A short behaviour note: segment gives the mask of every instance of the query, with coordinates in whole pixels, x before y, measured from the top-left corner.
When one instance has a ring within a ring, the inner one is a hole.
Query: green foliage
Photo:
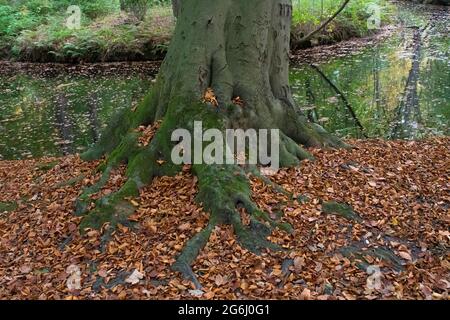
[[[111,60],[147,56],[161,57],[167,46],[167,40],[170,36],[174,26],[170,0],[0,0],[0,57],[37,61],[68,61]],[[368,35],[367,22],[369,15],[366,11],[369,4],[373,3],[381,5],[382,21],[386,22],[389,11],[386,0],[352,0],[342,13],[326,29],[319,37],[335,41],[354,36]],[[342,1],[327,0],[293,0],[293,20],[296,34],[303,35],[313,30],[323,21],[335,12]],[[66,9],[71,5],[79,5],[82,13],[80,30],[69,30],[65,24],[69,15]]]
[[[58,12],[64,12],[71,5],[76,5],[80,7],[83,14],[90,19],[94,19],[99,17],[104,16],[117,10],[118,8],[116,1],[106,0],[59,0],[54,2],[59,4],[56,8]]]
[[[150,0],[120,0],[120,4],[121,10],[125,11],[134,15],[138,20],[143,21],[147,13],[148,7],[150,3]]]
[[[0,214],[7,212],[10,212],[16,210],[18,206],[17,203],[13,202],[0,202]]]
[[[170,6],[154,7],[147,13],[148,19],[138,25],[127,14],[121,13],[119,0],[112,1],[100,0],[91,1],[83,0],[61,0],[55,1],[34,0],[30,1],[17,2],[12,5],[0,2],[0,55],[4,57],[43,62],[50,61],[96,61],[141,58],[145,55],[156,56],[160,57],[166,45],[165,39],[169,37],[173,29],[173,22]],[[66,22],[69,15],[66,11],[70,3],[80,5],[82,14],[81,28],[76,30],[67,29]],[[152,5],[158,5],[160,1],[147,1]],[[155,37],[159,39],[157,43],[151,43]],[[152,19],[155,15],[159,19]]]
[[[380,7],[381,18],[382,22],[387,22],[391,7],[386,0],[352,0],[349,3],[341,14],[328,26],[327,31],[331,32],[335,29],[352,29],[356,34],[363,35],[368,33],[367,21],[370,16],[368,11],[369,5],[375,4]],[[334,14],[341,5],[344,0],[293,0],[293,21],[295,25],[300,25],[309,26],[314,30],[314,26],[318,25]]]
[[[29,29],[38,25],[44,19],[31,12],[25,8],[22,8],[19,10],[7,5],[0,5],[0,36],[14,36],[18,34],[21,30],[25,29]]]

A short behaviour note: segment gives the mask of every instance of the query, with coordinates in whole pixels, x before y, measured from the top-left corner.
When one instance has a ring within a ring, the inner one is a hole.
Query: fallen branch
[[[318,72],[321,77],[327,82],[338,95],[341,99],[346,108],[347,108],[355,121],[357,125],[362,131],[363,136],[368,139],[368,136],[364,133],[365,129],[363,125],[362,125],[348,100],[347,100],[345,96],[335,84],[321,71],[319,67],[313,64],[310,64],[311,67]]]
[[[338,10],[329,18],[324,22],[315,30],[311,32],[307,35],[301,39],[300,38],[299,43],[303,43],[308,41],[315,35],[321,31],[339,15],[344,9],[350,1],[351,0],[345,0]]]

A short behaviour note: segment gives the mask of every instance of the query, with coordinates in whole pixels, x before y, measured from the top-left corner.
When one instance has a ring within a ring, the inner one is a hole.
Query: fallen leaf
[[[204,95],[203,100],[204,103],[211,103],[212,105],[217,107],[218,106],[218,102],[214,92],[212,88],[207,88]]]
[[[205,292],[204,297],[205,299],[209,300],[213,298],[214,298],[215,294],[214,292],[210,291],[206,293]]]
[[[310,300],[311,296],[311,291],[307,288],[305,288],[300,295],[300,300]]]
[[[31,272],[32,268],[30,265],[24,264],[26,265],[22,265],[19,270],[20,270],[21,273],[27,274]]]
[[[399,254],[399,256],[406,260],[411,261],[412,261],[412,257],[411,256],[408,252],[402,251],[400,251]]]
[[[136,269],[135,269],[131,275],[127,278],[126,278],[125,282],[127,283],[134,284],[132,285],[139,283],[144,277],[144,275]]]
[[[205,293],[201,290],[197,290],[199,289],[195,290],[189,290],[189,294],[195,297],[202,297],[204,294]]]
[[[218,275],[217,275],[215,279],[215,283],[217,286],[221,286],[226,282],[223,277],[224,276]]]
[[[372,187],[377,187],[377,183],[374,181],[369,181],[368,184]]]
[[[178,228],[178,230],[182,231],[186,231],[190,229],[191,229],[191,224],[189,223],[183,223],[185,224],[181,224]]]

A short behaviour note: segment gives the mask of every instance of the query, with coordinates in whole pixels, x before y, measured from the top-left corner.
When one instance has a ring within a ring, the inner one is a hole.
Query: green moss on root
[[[17,209],[18,208],[18,204],[15,202],[0,202],[0,213],[9,212],[11,212]]]
[[[59,162],[59,161],[54,160],[56,161],[47,162],[43,163],[39,163],[36,165],[36,169],[43,171],[48,171],[54,168]]]
[[[345,218],[352,221],[355,221],[359,223],[363,221],[359,214],[354,211],[352,207],[346,204],[338,203],[334,201],[330,201],[332,202],[326,202],[322,203],[322,209],[324,213],[329,214],[334,214]]]
[[[361,245],[354,245],[346,247],[340,249],[340,253],[351,260],[356,262],[357,267],[365,271],[371,265],[364,256],[370,256],[374,258],[379,259],[385,262],[386,264],[391,266],[395,271],[399,272],[404,270],[403,261],[397,256],[388,248],[384,247],[372,248],[362,248]]]

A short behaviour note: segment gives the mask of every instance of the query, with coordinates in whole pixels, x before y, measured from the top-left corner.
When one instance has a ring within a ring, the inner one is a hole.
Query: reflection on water
[[[92,77],[63,75],[50,78],[44,78],[25,75],[18,75],[0,78],[0,159],[14,159],[32,157],[40,157],[46,155],[61,155],[78,152],[94,142],[112,114],[118,110],[125,108],[130,108],[141,99],[150,86],[150,79],[144,79],[138,76],[125,77],[119,76],[98,76]]]
[[[292,90],[299,105],[312,121],[322,124],[326,129],[341,136],[400,138],[413,139],[432,134],[449,134],[450,104],[450,72],[448,27],[446,17],[431,17],[418,19],[404,18],[410,24],[388,40],[357,55],[336,59],[316,67],[307,65],[294,68],[291,75]],[[124,76],[119,74],[104,76],[63,75],[46,78],[26,75],[0,76],[0,159],[15,159],[48,155],[61,155],[81,151],[94,142],[112,114],[120,109],[132,107],[143,97],[151,84],[150,78],[142,76]]]
[[[406,19],[409,23],[400,32],[381,44],[356,55],[337,59],[319,66],[304,65],[294,69],[291,76],[291,81],[297,102],[308,116],[310,120],[321,124],[328,130],[344,137],[380,137],[396,139],[416,139],[431,135],[449,134],[450,109],[450,72],[448,24],[446,18],[432,16],[427,19]]]

